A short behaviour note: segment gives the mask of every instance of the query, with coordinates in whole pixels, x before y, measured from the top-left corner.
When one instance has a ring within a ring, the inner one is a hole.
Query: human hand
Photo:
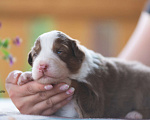
[[[47,115],[45,116],[51,115],[57,111],[59,109],[68,103],[72,98],[73,92],[74,94],[74,90],[73,88],[69,88],[69,86],[64,83],[61,83],[53,86],[51,85],[46,85],[40,84],[35,81],[32,81],[20,86],[17,85],[18,80],[22,73],[21,71],[12,71],[8,76],[6,80],[6,88],[9,95],[9,96],[15,105],[22,114],[42,115]]]

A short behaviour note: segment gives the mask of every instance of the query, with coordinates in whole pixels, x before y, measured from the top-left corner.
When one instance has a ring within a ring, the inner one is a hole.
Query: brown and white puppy
[[[32,72],[27,72],[23,73],[24,79],[28,78],[32,78],[38,82],[44,84],[56,84],[61,82],[65,82],[72,86],[76,89],[73,100],[67,105],[58,111],[55,115],[69,117],[92,118],[140,118],[150,118],[150,80],[150,68],[136,62],[128,62],[113,58],[106,58],[99,54],[92,51],[81,45],[80,45],[78,41],[73,39],[65,34],[59,31],[50,31],[52,32],[45,33],[39,36],[29,54],[28,62],[32,67]],[[22,83],[19,79],[18,84]]]

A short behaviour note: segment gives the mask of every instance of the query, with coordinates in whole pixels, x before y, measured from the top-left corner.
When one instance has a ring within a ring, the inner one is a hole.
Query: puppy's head
[[[81,66],[84,59],[84,54],[79,48],[79,46],[76,40],[74,40],[65,34],[59,31],[50,31],[52,32],[45,33],[39,36],[30,52],[29,51],[28,62],[32,67],[32,73],[33,79],[43,84],[53,84],[61,82],[61,80],[66,79],[70,74],[74,74],[77,73]]]

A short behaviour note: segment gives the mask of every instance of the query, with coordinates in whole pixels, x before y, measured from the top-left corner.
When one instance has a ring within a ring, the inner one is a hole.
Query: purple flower
[[[20,37],[17,36],[14,40],[13,38],[13,44],[17,46],[20,46],[21,42],[22,41]]]
[[[14,59],[12,55],[9,55],[8,57],[10,66],[12,66],[14,63]]]

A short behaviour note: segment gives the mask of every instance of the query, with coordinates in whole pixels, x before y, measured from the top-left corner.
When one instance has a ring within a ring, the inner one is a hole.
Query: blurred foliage
[[[12,65],[14,64],[15,60],[14,58],[9,51],[9,49],[11,45],[11,40],[13,44],[14,45],[19,46],[21,43],[21,39],[17,36],[16,38],[12,40],[8,38],[2,40],[1,38],[0,41],[0,51],[2,54],[1,56],[0,54],[0,58],[4,60],[9,61],[9,64]],[[2,24],[0,21],[0,30],[2,28]]]

